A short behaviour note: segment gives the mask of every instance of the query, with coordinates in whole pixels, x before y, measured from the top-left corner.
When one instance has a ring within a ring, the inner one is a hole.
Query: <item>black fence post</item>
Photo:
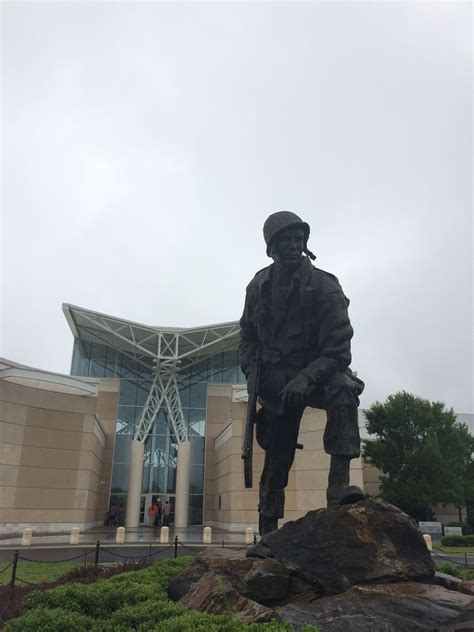
[[[95,558],[95,567],[97,567],[99,563],[100,547],[100,542],[98,539],[96,543]]]
[[[258,544],[257,543],[257,535],[255,534],[254,533],[253,540],[254,545]]]
[[[465,567],[468,568],[468,563],[467,554],[466,552],[464,553],[465,557]]]
[[[151,565],[152,561],[152,544],[150,541],[149,548],[149,562]]]
[[[19,551],[17,549],[14,553],[14,556],[12,569],[12,573],[10,585],[11,585],[12,591],[14,590],[16,577],[18,559],[19,555]]]
[[[87,566],[87,550],[84,550],[84,568],[88,567]]]
[[[174,558],[177,558],[178,554],[178,537],[176,534],[174,541]]]

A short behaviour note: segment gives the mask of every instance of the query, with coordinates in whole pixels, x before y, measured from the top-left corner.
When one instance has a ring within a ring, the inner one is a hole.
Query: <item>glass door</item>
[[[147,494],[142,494],[141,498],[139,520],[141,526],[149,526],[147,527],[160,526],[162,523],[162,509],[164,502],[167,498],[165,498],[159,494],[153,494],[149,493]],[[148,510],[153,502],[154,500],[156,505],[157,504],[160,510],[158,520],[156,520],[148,515]]]

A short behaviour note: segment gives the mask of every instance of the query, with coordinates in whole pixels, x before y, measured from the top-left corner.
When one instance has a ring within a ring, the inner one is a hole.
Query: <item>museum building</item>
[[[263,463],[263,452],[254,444],[254,488],[244,489],[241,451],[247,399],[246,383],[238,363],[239,323],[234,322],[191,328],[153,327],[66,304],[62,308],[74,338],[71,376],[60,375],[2,360],[0,364],[0,471],[2,483],[0,499],[0,531],[16,531],[33,523],[37,531],[57,532],[76,525],[85,528],[101,524],[109,507],[124,505],[128,528],[148,524],[146,509],[153,499],[162,504],[168,499],[171,506],[171,518],[176,528],[203,524],[237,532],[258,524],[258,482]],[[297,451],[286,491],[285,521],[297,519],[311,509],[324,506],[329,460],[323,449],[325,411],[306,409],[298,438],[305,448]],[[363,469],[361,459],[353,459],[351,466],[352,483],[363,486]]]

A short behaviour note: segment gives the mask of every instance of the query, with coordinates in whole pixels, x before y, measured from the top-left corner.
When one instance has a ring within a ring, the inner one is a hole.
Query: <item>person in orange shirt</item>
[[[150,520],[150,528],[154,526],[159,510],[155,500],[153,499],[149,507],[147,512]]]

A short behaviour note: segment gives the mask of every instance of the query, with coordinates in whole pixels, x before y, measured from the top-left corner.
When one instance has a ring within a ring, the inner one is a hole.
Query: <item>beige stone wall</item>
[[[208,385],[206,444],[206,460],[204,514],[204,524],[240,532],[249,526],[258,527],[258,485],[263,463],[263,452],[254,441],[253,479],[254,485],[252,489],[245,489],[243,479],[243,462],[241,458],[241,451],[247,403],[233,401],[231,385]],[[310,510],[326,506],[325,496],[329,466],[329,457],[323,450],[323,435],[326,419],[325,411],[307,409],[300,427],[299,440],[304,446],[304,450],[297,450],[286,491],[285,518],[281,523],[299,518]],[[352,484],[362,486],[362,465],[360,459],[353,459],[351,477]]]
[[[378,496],[381,482],[380,478],[383,474],[381,470],[370,464],[363,461],[363,486],[364,492],[368,495],[372,497]]]
[[[101,380],[97,396],[76,395],[35,388],[0,380],[0,532],[17,532],[29,525],[37,532],[60,531],[75,526],[83,528],[101,523],[107,509],[115,431],[118,390],[118,380]],[[95,414],[100,418],[100,427],[96,420]]]

